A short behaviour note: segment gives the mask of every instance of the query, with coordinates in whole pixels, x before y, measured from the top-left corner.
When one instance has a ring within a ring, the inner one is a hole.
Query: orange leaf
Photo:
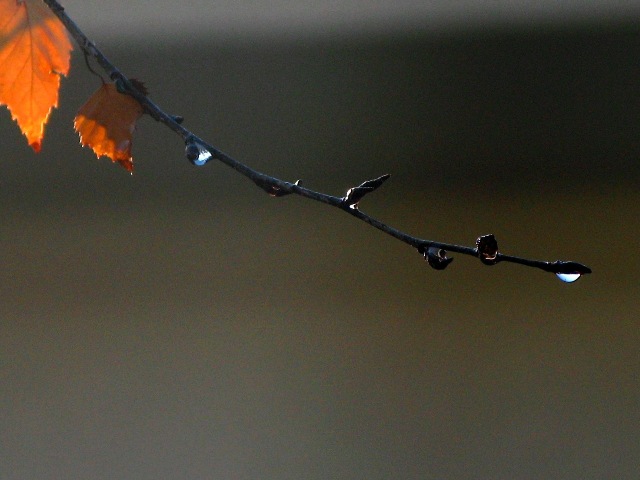
[[[133,172],[133,163],[131,155],[132,137],[136,122],[143,113],[143,109],[139,102],[128,95],[119,93],[114,84],[103,84],[80,109],[74,121],[75,130],[79,133],[81,145],[91,147],[98,157],[107,156],[114,162],[119,162],[128,172]]]
[[[58,107],[58,94],[60,83],[60,74],[67,75],[70,67],[70,51],[73,49],[64,26],[45,4],[42,0],[0,0],[0,105],[6,105],[34,151],[40,151],[45,125],[53,107]]]

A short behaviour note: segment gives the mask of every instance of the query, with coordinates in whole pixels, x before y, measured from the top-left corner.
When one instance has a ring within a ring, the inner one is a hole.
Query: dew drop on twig
[[[556,273],[556,276],[562,281],[566,283],[572,283],[576,281],[581,277],[581,273]]]
[[[210,152],[206,149],[202,147],[200,147],[199,146],[200,152],[197,158],[193,160],[193,164],[197,166],[202,166],[206,164],[212,156]]]
[[[203,166],[212,158],[212,154],[204,147],[198,143],[190,139],[185,143],[185,155],[192,164],[196,166]]]

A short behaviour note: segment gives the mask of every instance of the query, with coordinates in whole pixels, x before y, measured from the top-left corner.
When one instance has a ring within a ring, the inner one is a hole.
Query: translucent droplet
[[[202,147],[198,147],[200,148],[200,153],[198,157],[198,158],[193,160],[193,164],[197,166],[201,166],[205,165],[212,156],[210,152]]]
[[[571,283],[576,281],[581,277],[581,273],[556,273],[557,277],[562,281],[567,283]]]

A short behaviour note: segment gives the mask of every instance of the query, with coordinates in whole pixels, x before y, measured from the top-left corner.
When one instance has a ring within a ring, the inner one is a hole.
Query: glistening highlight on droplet
[[[556,273],[557,277],[562,281],[568,283],[572,283],[576,281],[581,277],[581,273]]]
[[[204,148],[200,147],[200,153],[198,157],[198,158],[193,161],[193,164],[197,166],[201,166],[205,165],[212,156],[210,152]]]

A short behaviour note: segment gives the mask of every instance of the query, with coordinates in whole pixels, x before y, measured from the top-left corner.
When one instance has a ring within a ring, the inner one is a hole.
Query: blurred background
[[[337,196],[366,179],[391,172],[391,180],[360,204],[365,212],[419,237],[471,245],[480,234],[495,233],[503,252],[547,260],[575,260],[593,267],[594,274],[568,286],[547,273],[506,263],[489,268],[460,255],[446,271],[434,272],[413,249],[334,209],[294,196],[274,199],[219,163],[197,168],[185,161],[181,139],[149,118],[140,120],[134,139],[134,175],[81,147],[71,125],[76,111],[100,84],[76,51],[39,155],[32,152],[5,108],[0,109],[0,478],[4,479],[530,479],[637,479],[640,468],[640,329],[638,236],[640,165],[640,5],[636,2],[444,2],[165,1],[67,0],[67,12],[123,71],[146,82],[152,97],[169,112],[185,116],[185,125],[234,157],[265,172]]]

